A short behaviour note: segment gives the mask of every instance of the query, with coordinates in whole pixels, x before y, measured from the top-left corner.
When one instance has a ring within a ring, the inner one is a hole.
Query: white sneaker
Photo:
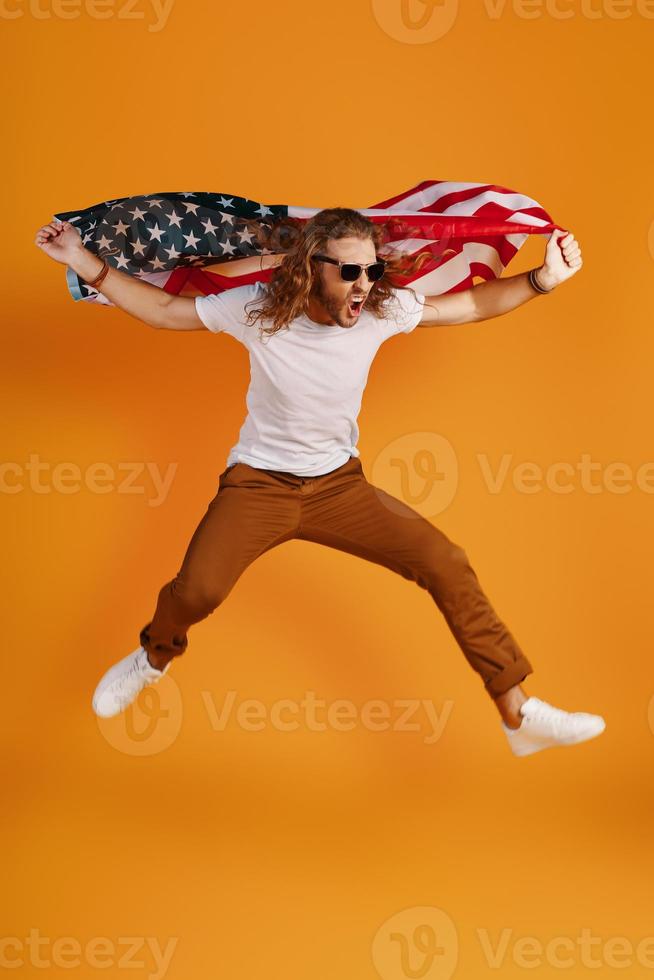
[[[600,716],[583,712],[568,712],[557,708],[535,697],[530,697],[519,707],[523,718],[520,728],[513,729],[501,722],[513,753],[518,756],[525,756],[550,747],[576,744],[595,737],[602,733],[606,727],[604,719]]]
[[[101,679],[94,693],[92,703],[93,709],[98,716],[105,718],[111,717],[121,712],[133,702],[141,690],[147,685],[158,682],[170,667],[170,660],[162,670],[155,668],[149,663],[145,649],[140,645],[136,650],[112,666]]]

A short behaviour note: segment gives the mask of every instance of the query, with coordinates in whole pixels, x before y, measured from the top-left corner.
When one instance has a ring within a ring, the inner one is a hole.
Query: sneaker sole
[[[515,747],[510,743],[512,750],[516,756],[524,756],[532,754],[542,750],[554,747],[562,747],[580,744],[586,741],[592,740],[604,732],[606,725],[604,724],[598,731],[565,740],[547,740],[537,744],[532,744],[522,748]]]

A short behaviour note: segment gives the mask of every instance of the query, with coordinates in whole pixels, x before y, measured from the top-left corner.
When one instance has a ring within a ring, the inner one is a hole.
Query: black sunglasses
[[[338,266],[340,271],[341,279],[347,282],[354,282],[360,277],[362,270],[366,270],[367,279],[371,282],[379,281],[383,276],[386,268],[386,260],[378,259],[374,262],[367,265],[340,261],[328,256],[319,254],[315,254],[312,258]]]

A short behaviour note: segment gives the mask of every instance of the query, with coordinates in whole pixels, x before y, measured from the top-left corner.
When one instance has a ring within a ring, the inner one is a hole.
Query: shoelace
[[[143,676],[143,670],[140,662],[140,658],[136,656],[130,665],[127,671],[116,679],[111,686],[114,689],[119,689],[132,680],[134,675],[137,674]],[[149,674],[145,677],[150,681],[156,681],[160,679],[160,675],[154,675],[150,676]]]
[[[571,713],[555,707],[544,701],[538,699],[535,705],[532,709],[525,717],[530,721],[541,722],[546,721],[552,724],[555,733],[558,735],[562,734],[562,727],[574,728],[576,720]]]

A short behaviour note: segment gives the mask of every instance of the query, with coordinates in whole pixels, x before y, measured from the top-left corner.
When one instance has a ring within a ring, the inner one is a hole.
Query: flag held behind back
[[[280,219],[289,218],[304,223],[323,208],[263,204],[246,198],[210,192],[170,192],[113,199],[78,211],[59,212],[53,217],[70,222],[77,228],[86,247],[115,267],[175,294],[186,292],[207,294],[258,281],[269,281],[272,269],[253,268],[242,260],[277,251],[264,246],[256,233],[259,227],[265,233]],[[415,255],[424,252],[430,253],[418,272],[401,280],[425,295],[437,295],[461,290],[474,285],[474,277],[498,278],[530,234],[550,235],[558,227],[540,204],[525,195],[497,185],[430,180],[369,208],[354,208],[374,222],[385,225],[384,253]],[[75,300],[113,305],[68,268],[66,281]],[[228,276],[220,268],[229,263]]]

